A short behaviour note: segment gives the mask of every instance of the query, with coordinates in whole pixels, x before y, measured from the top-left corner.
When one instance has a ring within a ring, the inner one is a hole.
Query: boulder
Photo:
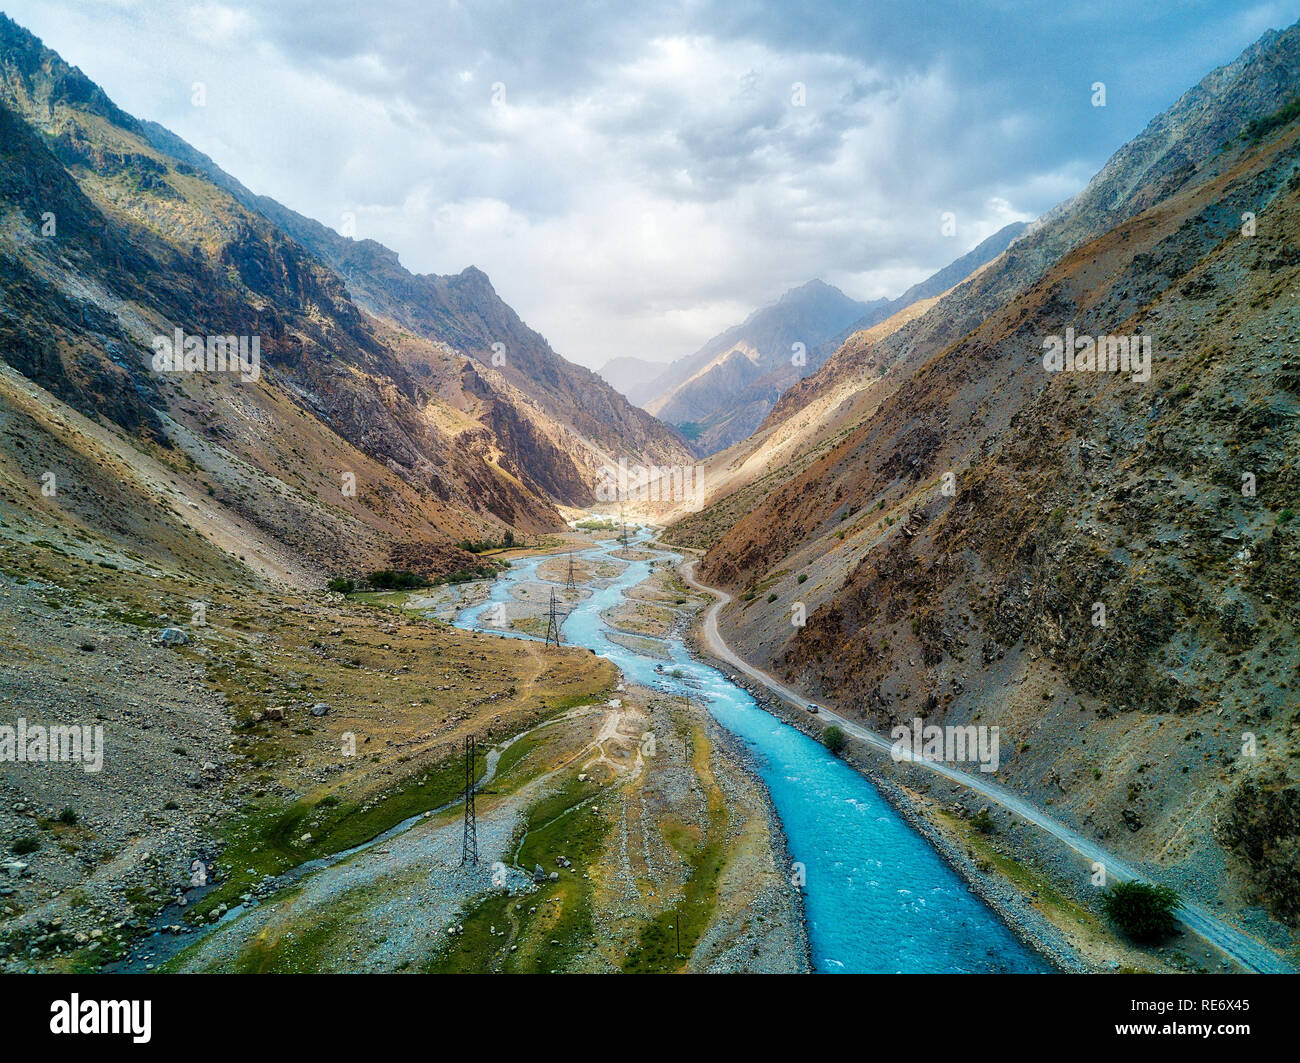
[[[184,629],[173,627],[166,627],[152,640],[155,644],[173,647],[187,645],[190,641],[190,637]]]

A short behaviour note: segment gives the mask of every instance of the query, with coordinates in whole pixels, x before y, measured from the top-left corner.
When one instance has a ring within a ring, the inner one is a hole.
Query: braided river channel
[[[650,577],[655,562],[678,563],[679,555],[645,546],[650,534],[642,530],[633,545],[650,559],[629,561],[616,557],[623,546],[615,539],[574,556],[622,567],[618,577],[597,582],[587,598],[570,606],[560,629],[564,643],[588,648],[613,662],[631,683],[693,698],[748,747],[756,770],[767,787],[785,835],[790,860],[804,868],[806,919],[814,969],[823,972],[1046,972],[1050,965],[1025,946],[863,776],[808,736],[764,710],[749,693],[714,668],[699,661],[677,636],[662,640],[668,658],[645,655],[612,640],[601,613],[621,603],[625,591]],[[494,604],[515,601],[512,591],[519,583],[546,583],[536,572],[545,555],[518,561],[498,577],[487,600],[460,612],[456,626],[522,638],[484,621],[484,615]]]

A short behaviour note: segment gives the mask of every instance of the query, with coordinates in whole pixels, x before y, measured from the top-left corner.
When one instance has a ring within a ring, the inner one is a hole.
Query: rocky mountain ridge
[[[0,257],[0,349],[9,365],[81,414],[116,425],[147,457],[156,452],[190,476],[189,496],[206,498],[310,566],[350,570],[383,564],[398,541],[442,571],[468,563],[451,545],[461,538],[499,539],[506,527],[532,533],[562,526],[556,505],[590,505],[603,466],[625,460],[664,464],[689,460],[682,442],[587,371],[564,362],[499,299],[480,270],[445,278],[406,275],[387,248],[320,235],[329,231],[261,200],[253,210],[177,139],[122,112],[89,80],[8,19],[0,21],[0,189],[4,190]],[[150,362],[153,343],[179,329],[190,337],[256,337],[261,361],[256,380],[229,373],[157,373]],[[91,441],[73,436],[50,440],[53,454],[74,465]],[[335,247],[348,249],[348,260],[326,261]]]
[[[1005,782],[1206,904],[1222,906],[1276,944],[1293,944],[1300,824],[1295,823],[1296,657],[1297,466],[1300,230],[1300,127],[1277,108],[1300,93],[1300,27],[1272,33],[1189,91],[1105,166],[1084,192],[1043,219],[995,261],[909,321],[844,346],[822,371],[825,380],[853,365],[870,380],[854,397],[865,417],[765,493],[739,518],[714,530],[700,574],[741,594],[721,623],[732,644],[812,696],[823,696],[879,731],[910,720],[1001,728]],[[1080,337],[1122,336],[1152,343],[1151,374],[1045,371],[1043,345],[1069,328]]]
[[[780,299],[753,312],[744,322],[719,334],[694,353],[671,364],[654,384],[643,389],[654,394],[644,405],[649,412],[684,431],[703,457],[751,434],[783,390],[810,370],[806,360],[831,336],[878,305],[856,302],[834,287],[816,279],[785,293]],[[804,364],[797,364],[795,344],[800,344]]]

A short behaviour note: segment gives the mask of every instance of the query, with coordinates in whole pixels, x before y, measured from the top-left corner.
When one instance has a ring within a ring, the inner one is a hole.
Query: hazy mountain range
[[[638,359],[615,359],[601,369],[601,375],[631,400],[678,429],[691,441],[699,455],[710,455],[752,434],[788,387],[818,370],[848,336],[874,325],[916,301],[942,293],[997,255],[1026,228],[1023,222],[1008,225],[963,256],[894,299],[879,299],[866,304],[851,299],[838,289],[817,279],[785,293],[779,300],[754,312],[742,323],[719,334],[694,353],[662,368]]]

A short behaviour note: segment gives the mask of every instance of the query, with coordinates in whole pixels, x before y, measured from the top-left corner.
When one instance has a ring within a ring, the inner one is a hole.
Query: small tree
[[[1169,887],[1137,882],[1118,882],[1111,886],[1103,896],[1103,907],[1106,914],[1119,929],[1135,940],[1156,942],[1164,940],[1173,934],[1176,928],[1174,913],[1180,902],[1177,892]]]
[[[845,732],[837,725],[830,725],[823,731],[823,741],[826,747],[834,754],[839,755],[843,750],[847,743]]]
[[[513,547],[515,541],[514,532],[508,528],[504,533],[503,542],[506,547]]]

